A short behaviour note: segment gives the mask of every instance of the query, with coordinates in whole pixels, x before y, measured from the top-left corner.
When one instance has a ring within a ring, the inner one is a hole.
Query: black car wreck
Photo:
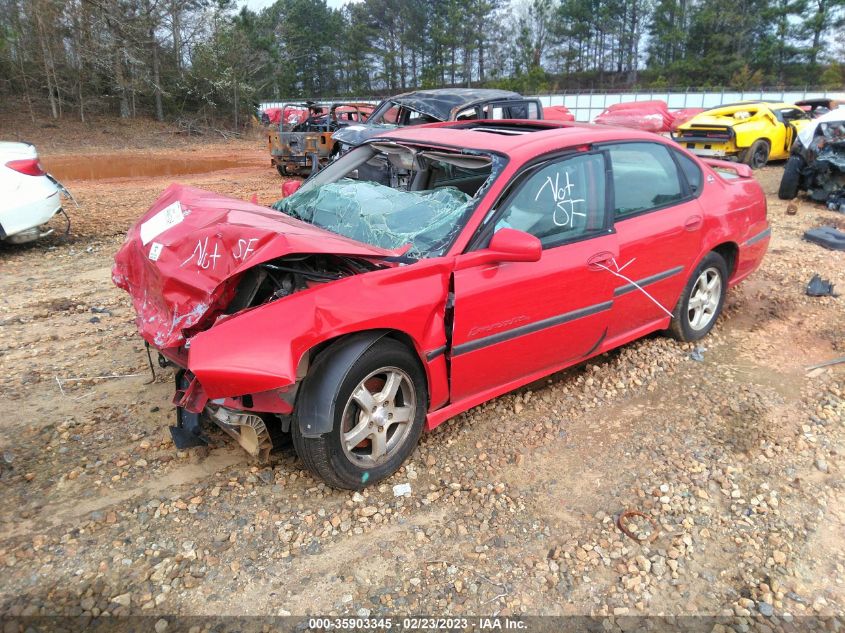
[[[812,200],[828,204],[831,209],[845,212],[845,108],[838,108],[814,120],[812,124],[802,129],[791,151],[791,155],[786,164],[778,192],[779,197],[786,200],[795,198],[799,191],[806,191]]]
[[[522,97],[519,93],[503,90],[466,88],[462,89],[442,89],[422,90],[401,94],[382,101],[365,123],[350,125],[335,132],[331,138],[341,146],[339,153],[343,153],[372,137],[396,127],[457,120],[510,119],[543,119],[543,109],[539,99]]]

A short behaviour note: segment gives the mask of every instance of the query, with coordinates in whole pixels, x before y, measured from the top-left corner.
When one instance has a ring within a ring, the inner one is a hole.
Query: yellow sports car
[[[702,112],[680,126],[673,138],[680,144],[699,156],[715,158],[732,158],[747,164],[754,169],[762,168],[770,159],[788,159],[793,142],[801,128],[810,122],[810,116],[797,106],[785,103],[758,101],[749,101],[722,106]]]

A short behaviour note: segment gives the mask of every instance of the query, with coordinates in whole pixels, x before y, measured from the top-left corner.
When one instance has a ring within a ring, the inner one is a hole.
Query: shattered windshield
[[[274,204],[274,208],[292,217],[355,240],[392,250],[409,247],[406,255],[413,258],[434,257],[444,254],[465,223],[481,194],[492,180],[494,160],[491,156],[414,148],[388,142],[375,142],[356,149],[313,177],[294,194]]]

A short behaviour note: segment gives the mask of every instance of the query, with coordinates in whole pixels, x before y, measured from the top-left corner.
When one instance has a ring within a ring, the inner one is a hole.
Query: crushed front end
[[[803,175],[806,180],[806,188],[811,199],[827,204],[834,210],[845,212],[845,138],[833,141],[818,137],[805,154],[806,164]]]
[[[298,387],[307,367],[294,352],[269,364],[255,358],[255,353],[230,342],[231,336],[217,335],[217,327],[295,294],[304,293],[335,281],[377,269],[389,251],[362,244],[303,223],[271,209],[187,187],[172,185],[131,230],[114,260],[113,283],[128,292],[136,312],[136,325],[145,342],[161,354],[160,364],[175,366],[175,390],[176,424],[170,429],[175,446],[181,449],[208,444],[200,422],[212,421],[255,457],[265,457],[279,433],[287,431]],[[315,332],[320,324],[307,322],[320,317],[316,313],[289,315]],[[287,324],[275,322],[272,327],[284,329]],[[262,333],[250,331],[253,341]]]
[[[176,388],[172,402],[176,408],[176,425],[169,427],[174,444],[180,450],[208,445],[208,440],[202,431],[202,421],[206,420],[214,423],[236,441],[248,454],[265,461],[280,434],[289,430],[289,417],[293,411],[293,405],[297,384],[267,392],[210,400],[196,376],[187,369],[179,368],[175,374]]]

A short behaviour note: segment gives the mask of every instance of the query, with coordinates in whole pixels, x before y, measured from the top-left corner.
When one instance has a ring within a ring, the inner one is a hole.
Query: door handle
[[[595,254],[588,258],[587,265],[590,270],[602,270],[602,266],[608,268],[614,257],[614,254],[610,252],[604,251]]]
[[[701,227],[703,223],[703,219],[701,215],[693,215],[686,219],[684,223],[684,229],[688,231],[693,231],[697,230]]]

